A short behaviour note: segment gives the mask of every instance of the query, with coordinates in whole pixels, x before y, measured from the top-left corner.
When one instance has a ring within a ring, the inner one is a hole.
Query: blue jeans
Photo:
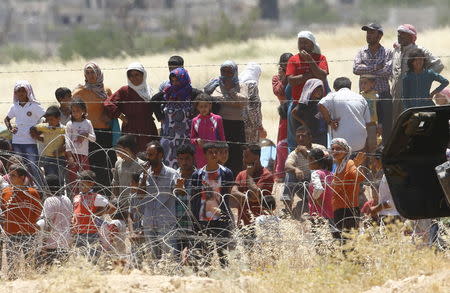
[[[40,165],[44,168],[45,176],[50,175],[57,175],[59,179],[60,188],[64,186],[64,181],[66,173],[66,161],[65,157],[50,157],[42,156],[39,161]]]
[[[35,183],[39,186],[43,186],[43,180],[40,169],[37,165],[38,159],[38,149],[36,144],[13,144],[12,145],[14,153],[22,157],[23,158],[23,162],[31,174],[33,178],[32,178]]]

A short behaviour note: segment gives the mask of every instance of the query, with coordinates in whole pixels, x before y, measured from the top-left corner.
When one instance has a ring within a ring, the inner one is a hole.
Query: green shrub
[[[38,61],[42,60],[42,56],[36,51],[32,49],[23,47],[19,45],[8,45],[0,48],[0,59],[2,63],[16,62],[23,61]]]

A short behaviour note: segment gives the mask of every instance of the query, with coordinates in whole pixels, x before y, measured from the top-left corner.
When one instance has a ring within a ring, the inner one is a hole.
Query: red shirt
[[[302,74],[309,73],[310,71],[310,63],[301,60],[299,54],[293,56],[289,59],[286,71],[286,76],[294,76]],[[318,54],[311,54],[313,59],[320,69],[325,70],[328,74],[328,66],[327,61],[325,56]],[[294,101],[297,102],[301,95],[303,89],[304,83],[300,83],[302,84],[297,85],[292,88],[292,96]]]
[[[245,202],[243,208],[240,212],[238,216],[238,224],[242,221],[244,222],[244,225],[248,225],[253,222],[254,218],[261,215],[263,210],[262,205],[260,198],[254,199],[254,198]],[[257,186],[261,191],[263,196],[271,195],[274,182],[274,178],[270,171],[263,167],[261,174],[255,174],[254,180]],[[247,182],[247,169],[239,173],[236,178],[236,183],[240,192],[244,193],[248,191]]]

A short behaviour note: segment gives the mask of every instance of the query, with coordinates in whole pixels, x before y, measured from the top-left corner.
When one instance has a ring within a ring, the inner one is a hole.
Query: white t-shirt
[[[68,249],[71,242],[71,221],[73,213],[73,207],[70,199],[66,196],[51,196],[44,201],[42,215],[45,222],[44,229],[44,247],[50,249]]]
[[[14,103],[10,108],[7,115],[11,119],[15,118],[15,123],[18,130],[16,134],[13,134],[12,143],[15,144],[36,144],[36,142],[31,136],[29,132],[30,128],[36,125],[45,113],[45,111],[41,105],[37,103],[33,102],[34,103],[27,102],[24,106],[20,106],[18,103]]]
[[[383,175],[379,187],[379,203],[387,202],[391,207],[391,208],[381,210],[378,214],[380,215],[387,216],[395,216],[399,215],[398,211],[396,210],[395,206],[385,175]]]
[[[364,148],[365,146],[367,136],[366,125],[371,121],[370,112],[366,99],[359,94],[354,92],[347,88],[342,88],[336,92],[330,93],[324,98],[320,100],[319,104],[323,105],[329,112],[332,119],[339,120],[339,127],[335,130],[331,130],[331,138],[343,138],[347,140],[353,151],[358,151]]]
[[[71,121],[67,122],[66,127],[66,133],[65,140],[66,150],[75,154],[79,154],[83,155],[88,156],[89,152],[89,141],[95,142],[96,138],[92,124],[90,120],[86,119],[81,122],[77,122]],[[88,133],[88,137],[81,142],[77,142],[77,137],[83,133]]]
[[[122,220],[115,219],[110,221],[105,221],[102,225],[100,229],[100,240],[103,248],[107,251],[113,252],[117,254],[121,255],[126,253],[126,223]]]

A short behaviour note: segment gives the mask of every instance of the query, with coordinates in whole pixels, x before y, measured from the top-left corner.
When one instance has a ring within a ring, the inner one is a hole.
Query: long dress
[[[158,137],[157,129],[154,120],[152,116],[153,112],[153,108],[152,103],[141,98],[135,90],[128,86],[123,86],[104,102],[106,108],[112,117],[117,118],[123,113],[127,118],[127,123],[122,125],[122,136],[127,134],[136,136],[139,153],[145,151],[146,144]]]

